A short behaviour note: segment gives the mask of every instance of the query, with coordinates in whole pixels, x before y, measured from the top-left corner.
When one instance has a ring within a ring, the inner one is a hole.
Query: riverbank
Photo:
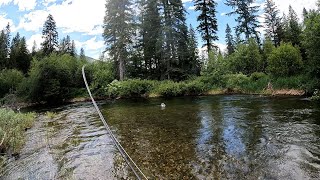
[[[35,119],[35,114],[31,113],[24,114],[20,113],[17,113],[12,110],[8,109],[0,108],[0,171],[3,164],[5,161],[6,157],[19,156],[20,151],[24,145],[26,140],[25,137],[25,132],[33,126],[33,123]]]

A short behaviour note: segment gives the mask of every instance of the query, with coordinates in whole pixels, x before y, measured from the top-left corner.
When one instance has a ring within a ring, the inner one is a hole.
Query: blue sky
[[[0,29],[4,28],[9,21],[11,27],[12,35],[16,34],[17,32],[26,37],[29,49],[31,49],[34,40],[39,48],[42,41],[41,35],[42,27],[48,14],[51,13],[56,21],[60,40],[68,34],[75,41],[78,51],[82,47],[85,49],[86,55],[97,59],[105,47],[102,35],[102,24],[104,16],[105,6],[105,0],[0,0]],[[224,5],[225,0],[217,0],[218,4],[217,11],[218,11],[217,15],[219,32],[218,33],[219,39],[216,43],[222,50],[225,46],[225,30],[227,22],[231,27],[235,26],[234,17],[224,15],[232,10],[231,8]],[[292,6],[299,16],[301,16],[303,6],[307,9],[315,8],[316,0],[274,0],[274,1],[282,13],[287,13],[289,4],[293,5]],[[183,0],[187,13],[187,23],[191,25],[196,28],[198,24],[196,20],[198,13],[194,11],[192,0]],[[262,11],[264,0],[257,0],[255,5],[260,5]],[[260,16],[259,21],[263,22],[263,15]],[[200,47],[202,44],[201,39],[198,34]]]

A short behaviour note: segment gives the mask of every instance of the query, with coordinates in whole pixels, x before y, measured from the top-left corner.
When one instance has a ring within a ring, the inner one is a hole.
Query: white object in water
[[[166,104],[165,103],[161,103],[161,107],[164,108],[166,107]]]

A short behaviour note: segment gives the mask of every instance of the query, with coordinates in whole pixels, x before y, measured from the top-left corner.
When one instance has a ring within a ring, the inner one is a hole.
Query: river
[[[112,130],[124,147],[149,179],[320,179],[320,105],[302,98],[292,97],[272,97],[241,95],[231,95],[229,96],[194,97],[186,97],[167,99],[137,99],[100,102],[99,105]],[[90,103],[80,103],[49,109],[37,109],[39,116],[33,128],[26,132],[27,142],[18,159],[10,159],[6,165],[2,174],[3,179],[134,179],[133,174],[120,156]],[[53,117],[47,117],[46,111],[55,112]],[[166,104],[165,109],[160,106],[161,102]]]

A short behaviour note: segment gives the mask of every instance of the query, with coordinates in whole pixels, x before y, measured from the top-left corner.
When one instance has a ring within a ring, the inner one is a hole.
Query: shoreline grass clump
[[[3,142],[0,146],[0,150],[1,154],[12,155],[20,154],[19,153],[25,143],[25,131],[30,128],[31,128],[34,122],[35,118],[35,114],[33,113],[27,113],[25,114],[21,113],[17,113],[12,110],[6,109],[0,109],[0,142]]]

